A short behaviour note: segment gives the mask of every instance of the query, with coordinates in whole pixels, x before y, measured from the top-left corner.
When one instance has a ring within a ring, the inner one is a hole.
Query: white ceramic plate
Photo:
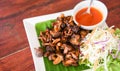
[[[36,32],[35,27],[35,25],[36,23],[48,20],[55,19],[59,16],[60,16],[61,13],[64,13],[66,15],[64,16],[71,15],[72,15],[72,10],[67,10],[69,11],[60,12],[47,15],[40,16],[29,18],[23,20],[24,25],[28,40],[32,54],[35,67],[35,70],[38,71],[45,71],[44,60],[43,62],[43,57],[36,57],[35,53],[34,48],[36,48],[40,46]],[[104,27],[102,26],[106,27],[107,26],[106,23],[102,23],[105,24],[99,27]]]

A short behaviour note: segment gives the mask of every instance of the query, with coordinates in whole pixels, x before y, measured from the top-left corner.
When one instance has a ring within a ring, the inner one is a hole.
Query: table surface
[[[81,1],[82,0],[13,0],[0,0],[0,71],[35,71],[34,65],[31,53],[28,42],[27,38],[23,24],[22,20],[25,18],[33,17],[48,14],[63,11],[73,9],[75,5]],[[116,27],[120,28],[120,0],[99,0],[106,4],[107,7],[109,12],[108,11],[108,16],[106,21],[109,26],[115,25]]]

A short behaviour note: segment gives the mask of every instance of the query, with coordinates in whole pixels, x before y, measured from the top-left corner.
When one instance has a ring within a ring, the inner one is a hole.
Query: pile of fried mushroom
[[[35,49],[37,53],[38,56],[41,56],[48,57],[48,59],[53,61],[53,64],[58,64],[62,62],[64,66],[77,66],[78,64],[79,56],[81,52],[80,53],[79,47],[81,43],[81,40],[84,39],[84,38],[90,31],[82,29],[73,22],[73,17],[71,16],[64,16],[64,14],[60,14],[62,15],[59,17],[57,17],[56,21],[53,23],[52,24],[53,27],[51,28],[46,28],[48,29],[44,32],[40,32],[39,38],[42,42],[42,48],[36,49]],[[43,50],[44,48],[44,52]]]

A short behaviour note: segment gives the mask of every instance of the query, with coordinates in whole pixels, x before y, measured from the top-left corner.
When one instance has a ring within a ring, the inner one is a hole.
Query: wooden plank
[[[0,71],[34,71],[34,66],[31,53],[29,48],[27,48],[29,47],[25,48],[16,52],[9,55],[0,59]]]

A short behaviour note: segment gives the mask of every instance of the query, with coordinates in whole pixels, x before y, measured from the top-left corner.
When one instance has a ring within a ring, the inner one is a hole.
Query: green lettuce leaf
[[[35,26],[37,34],[38,37],[40,33],[41,32],[42,32],[46,30],[48,28],[52,28],[52,24],[50,24],[56,20],[47,20],[49,21],[45,21],[37,23]]]
[[[111,56],[109,61],[107,63],[108,71],[120,71],[119,68],[120,70],[120,63],[119,59],[113,59],[112,56]],[[102,66],[100,67],[95,71],[105,71],[104,68],[104,66]]]
[[[117,27],[114,34],[118,36],[120,39],[120,29],[118,28]]]

